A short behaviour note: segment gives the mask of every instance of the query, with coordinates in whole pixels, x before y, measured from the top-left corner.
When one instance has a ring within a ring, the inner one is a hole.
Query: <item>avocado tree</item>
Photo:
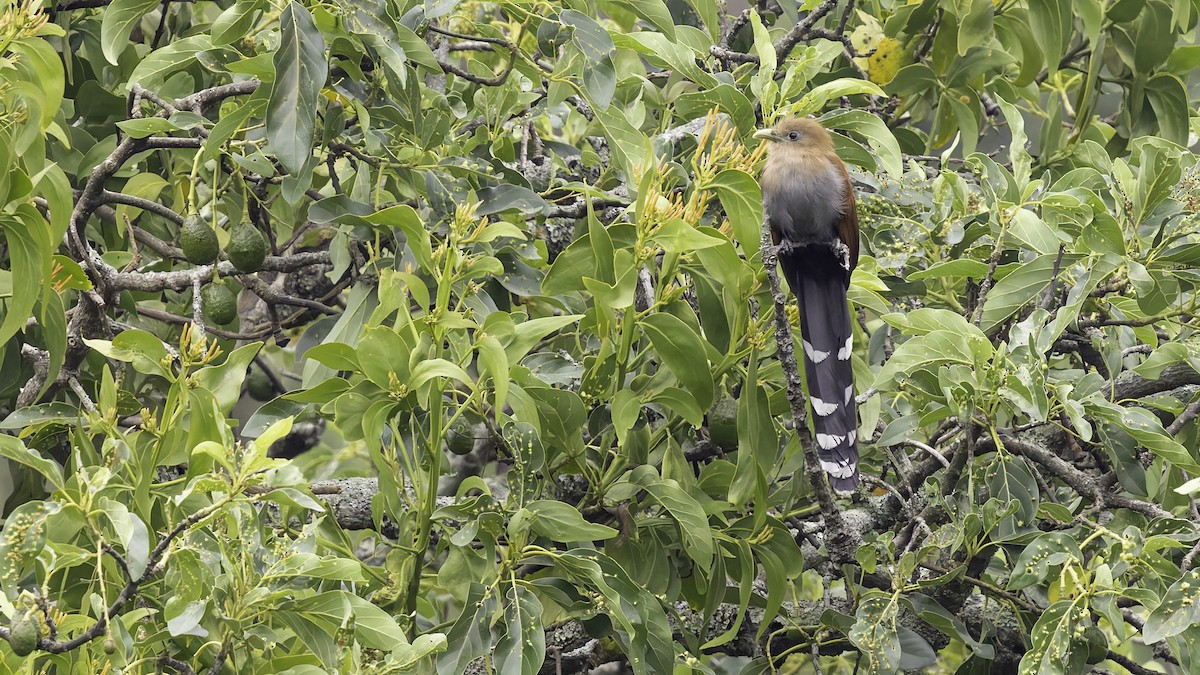
[[[744,7],[708,0],[335,0],[331,2],[71,0],[54,5],[12,1],[0,8],[0,361],[0,516],[0,661],[7,672],[582,673],[607,664],[639,674],[805,672],[1109,673],[1191,672],[1197,663],[1200,532],[1200,345],[1193,331],[1200,251],[1195,133],[1196,3],[1160,0],[768,1]],[[786,115],[812,115],[832,131],[856,184],[864,248],[850,288],[865,487],[849,498],[831,493],[816,463],[794,344],[796,306],[780,287],[756,181],[763,154],[752,132]]]

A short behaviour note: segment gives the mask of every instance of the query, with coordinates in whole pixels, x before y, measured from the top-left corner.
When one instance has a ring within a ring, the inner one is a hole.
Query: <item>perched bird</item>
[[[755,136],[771,142],[761,182],[764,205],[784,276],[798,299],[806,375],[819,458],[833,488],[842,492],[854,490],[859,481],[856,409],[851,361],[852,345],[851,317],[847,301],[848,282],[859,256],[859,229],[852,183],[842,160],[836,155],[831,134],[811,118],[783,118],[771,129],[757,131]]]

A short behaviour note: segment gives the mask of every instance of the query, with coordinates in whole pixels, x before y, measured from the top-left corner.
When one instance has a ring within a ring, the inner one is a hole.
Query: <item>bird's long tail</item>
[[[810,404],[818,456],[833,489],[844,492],[853,490],[859,483],[856,407],[851,360],[852,348],[851,318],[847,300],[849,274],[834,249],[826,246],[807,246],[780,252],[780,261],[785,276],[799,303],[804,359]]]

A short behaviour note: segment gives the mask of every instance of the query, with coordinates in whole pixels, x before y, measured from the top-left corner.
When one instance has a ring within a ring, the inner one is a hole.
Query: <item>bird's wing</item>
[[[790,227],[790,214],[788,214],[786,208],[779,208],[776,204],[773,198],[774,191],[764,190],[763,193],[764,211],[768,218],[769,229],[773,245],[779,245],[781,238],[781,231],[786,228]],[[764,183],[766,178],[766,174],[764,174]],[[787,223],[781,222],[786,219]]]
[[[853,270],[858,262],[860,246],[860,230],[856,206],[854,187],[846,168],[842,162],[837,162],[838,168],[845,183],[844,202],[841,211],[841,216],[835,224],[839,237],[849,250],[849,271]]]

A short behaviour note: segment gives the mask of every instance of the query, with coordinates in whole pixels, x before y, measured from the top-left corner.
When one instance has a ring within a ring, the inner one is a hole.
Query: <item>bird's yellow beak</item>
[[[779,136],[771,129],[761,129],[754,132],[753,137],[770,141],[776,142],[781,140]]]

